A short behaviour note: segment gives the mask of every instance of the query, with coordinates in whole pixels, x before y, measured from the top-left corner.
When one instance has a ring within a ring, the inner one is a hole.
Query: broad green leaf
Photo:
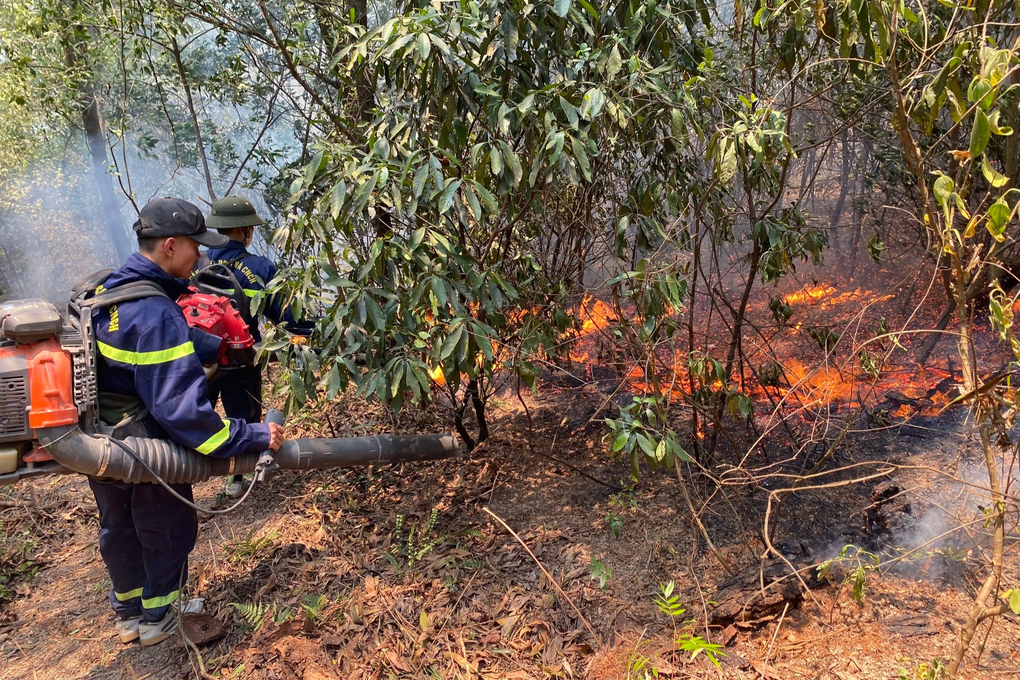
[[[978,108],[975,112],[975,117],[970,140],[970,154],[972,159],[978,158],[983,152],[986,147],[990,137],[990,129],[988,117],[984,110]]]
[[[409,249],[413,251],[417,249],[424,239],[426,230],[425,227],[421,227],[413,232],[409,240],[408,245]]]
[[[561,95],[558,99],[560,106],[567,118],[571,126],[576,129],[578,122],[578,109],[573,104],[563,97]]]
[[[1010,136],[1014,133],[1010,126],[1000,126],[998,122],[1001,114],[1001,110],[997,109],[992,111],[988,115],[989,124],[992,134],[1000,136]]]
[[[477,220],[482,220],[482,211],[477,196],[471,189],[469,184],[465,184],[462,190],[462,194],[466,197],[469,208],[473,216]]]
[[[991,88],[989,84],[979,75],[975,75],[968,87],[967,98],[969,103],[973,103],[984,97]]]
[[[440,355],[440,359],[444,360],[451,356],[459,343],[464,333],[464,327],[460,326],[446,338],[441,348]]]
[[[999,242],[1004,241],[1004,232],[1011,216],[1011,211],[1007,204],[1000,199],[1000,200],[990,206],[987,212],[987,218],[986,227],[991,235]]]
[[[324,151],[320,150],[315,155],[306,167],[305,173],[303,178],[305,187],[310,187],[312,184],[315,177],[323,164],[324,155]]]
[[[933,187],[933,192],[937,202],[942,206],[946,206],[949,198],[953,190],[954,184],[952,179],[943,175],[936,180]]]
[[[404,371],[398,371],[393,374],[390,393],[391,397],[394,399],[404,391],[401,389],[404,382]]]
[[[616,453],[624,449],[628,441],[629,437],[626,432],[620,432],[615,438],[612,444],[612,452]]]
[[[417,42],[418,52],[423,60],[428,59],[431,49],[431,43],[428,34],[424,33],[418,34]]]
[[[371,295],[364,295],[367,316],[371,321],[376,330],[382,331],[386,329],[386,317],[381,308]]]
[[[571,3],[571,0],[553,0],[553,10],[556,15],[562,18],[566,17],[569,11]]]
[[[330,207],[331,215],[335,221],[339,217],[346,195],[346,182],[342,180],[333,187],[330,196]]]
[[[601,111],[607,98],[599,88],[590,88],[583,97],[579,111],[581,116],[590,120],[596,118]]]
[[[507,143],[501,140],[499,143],[505,164],[513,173],[514,177],[514,184],[516,185],[520,183],[523,177],[523,170],[519,159]]]
[[[439,309],[445,309],[447,305],[447,294],[445,281],[437,276],[433,276],[431,280],[431,288],[434,296],[435,296]]]
[[[489,154],[490,164],[490,169],[493,175],[498,175],[502,174],[503,164],[502,155],[499,147],[494,145]]]
[[[606,63],[606,71],[609,78],[613,78],[620,71],[623,61],[618,46],[614,44]]]
[[[498,205],[494,196],[490,191],[478,182],[472,182],[478,195],[488,211],[494,214],[498,212]]]
[[[667,453],[667,443],[665,438],[660,440],[655,450],[654,459],[660,463],[664,461],[666,457]]]
[[[438,207],[440,214],[444,214],[446,212],[452,207],[454,199],[461,183],[461,179],[451,179],[448,182],[439,199]]]
[[[999,188],[1003,186],[1009,181],[1008,178],[1000,173],[991,166],[988,160],[987,156],[982,156],[982,172],[985,178],[992,187]]]
[[[415,173],[412,186],[413,194],[416,198],[420,198],[429,174],[429,167],[427,164],[423,164]]]
[[[571,145],[574,157],[578,164],[586,180],[591,181],[591,170],[589,160],[583,143],[577,138],[571,136]]]
[[[722,137],[719,143],[719,156],[716,160],[716,164],[719,180],[723,183],[727,183],[736,175],[737,169],[737,159],[735,145],[732,139]]]

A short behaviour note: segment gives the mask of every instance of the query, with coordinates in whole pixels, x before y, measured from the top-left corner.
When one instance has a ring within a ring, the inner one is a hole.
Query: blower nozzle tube
[[[127,436],[122,442],[137,455],[138,460],[106,438],[88,435],[76,425],[36,429],[36,433],[40,444],[63,468],[90,476],[120,480],[131,483],[158,482],[145,466],[168,483],[197,483],[214,477],[254,472],[261,454],[249,453],[226,459],[209,457],[168,440]],[[458,447],[455,437],[448,434],[407,436],[380,435],[331,439],[288,439],[273,456],[276,467],[287,470],[305,470],[445,459],[456,455]]]

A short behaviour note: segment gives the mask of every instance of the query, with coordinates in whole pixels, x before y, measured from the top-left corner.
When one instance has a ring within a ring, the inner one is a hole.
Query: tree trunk
[[[182,60],[181,51],[176,38],[171,38],[171,51],[185,94],[185,98],[196,139],[197,150],[202,166],[205,180],[210,199],[210,203],[214,203],[217,199],[213,185],[213,180],[204,146],[199,118],[196,110],[188,76]]]
[[[840,192],[831,217],[830,225],[834,231],[837,228],[843,212],[846,197],[850,187],[850,174],[852,157],[853,155],[849,141],[849,133],[848,129],[844,129],[841,136],[841,143],[842,165],[840,180]],[[834,239],[837,243],[838,239]]]
[[[107,153],[107,139],[99,101],[91,76],[87,58],[83,51],[88,42],[87,29],[68,21],[68,15],[62,15],[60,19],[65,63],[70,72],[85,72],[77,83],[79,107],[83,129],[92,161],[94,177],[96,181],[108,234],[119,263],[126,261],[133,251],[121,217],[120,208],[107,172],[109,161]],[[68,7],[70,13],[76,13],[78,9],[77,0],[72,0]]]
[[[358,76],[356,85],[357,101],[357,116],[360,121],[365,122],[370,121],[375,102],[375,94],[372,73],[366,66]],[[368,23],[367,0],[352,0],[350,7],[354,12],[354,21],[367,29]]]

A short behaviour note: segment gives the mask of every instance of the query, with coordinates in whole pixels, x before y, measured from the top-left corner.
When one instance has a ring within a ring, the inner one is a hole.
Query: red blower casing
[[[182,309],[188,325],[223,339],[217,359],[221,365],[226,365],[231,361],[228,350],[247,350],[255,344],[248,325],[228,298],[199,292],[192,286],[191,293],[181,296],[176,302]]]

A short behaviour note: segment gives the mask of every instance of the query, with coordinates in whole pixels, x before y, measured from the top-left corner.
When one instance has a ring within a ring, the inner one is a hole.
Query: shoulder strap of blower
[[[114,288],[96,294],[90,298],[85,298],[88,294],[96,289],[114,271],[108,269],[93,273],[73,288],[71,292],[71,303],[79,308],[87,307],[93,310],[128,301],[151,297],[169,297],[162,287],[152,281],[139,281],[123,284]]]
[[[127,284],[87,297],[110,276],[113,270],[109,269],[93,273],[73,288],[68,303],[66,316],[72,332],[61,334],[62,347],[71,355],[75,374],[74,389],[82,426],[85,432],[93,434],[100,430],[100,407],[96,365],[97,359],[96,344],[92,319],[93,312],[97,309],[122,302],[156,296],[169,297],[161,287],[153,283],[144,281]]]

